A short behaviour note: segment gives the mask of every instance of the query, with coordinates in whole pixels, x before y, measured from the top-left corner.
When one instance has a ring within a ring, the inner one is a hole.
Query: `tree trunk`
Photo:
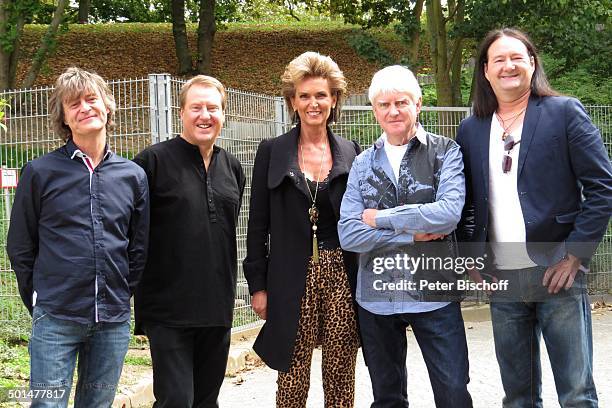
[[[449,72],[448,59],[448,49],[446,23],[442,10],[441,0],[427,0],[427,6],[426,8],[430,33],[430,40],[431,46],[430,55],[432,62],[436,83],[437,106],[452,106],[453,102],[451,80]]]
[[[475,66],[473,71],[471,80],[470,93],[468,101],[468,106],[472,107],[472,104],[474,96],[476,79],[477,67]]]
[[[8,8],[13,4],[13,0],[0,0],[0,39],[3,39],[9,45],[0,47],[0,90],[5,90],[15,88],[15,80],[20,47],[20,41],[22,36],[24,24],[24,18],[21,14],[14,16],[9,13]]]
[[[6,50],[5,47],[0,47],[0,90],[6,90],[10,88],[10,61],[13,50]],[[10,4],[10,0],[0,0],[0,38],[4,39],[7,35],[7,27],[9,16],[7,9],[8,4]]]
[[[413,65],[417,64],[418,58],[418,54],[420,42],[420,22],[424,1],[425,0],[417,0],[413,11],[414,17],[418,24],[419,24],[419,28],[414,32],[412,37],[409,49],[409,57],[410,61]]]
[[[452,106],[462,106],[461,82],[462,76],[462,62],[463,40],[461,37],[456,37],[453,42],[453,44],[450,62],[451,83],[452,93]],[[449,10],[453,11],[455,6],[456,8],[453,18],[454,24],[458,25],[462,23],[464,18],[464,0],[457,0],[453,0],[448,2],[449,6]],[[451,8],[451,4],[453,4],[453,8]]]
[[[78,19],[79,24],[86,24],[88,23],[91,0],[79,0]]]
[[[171,8],[172,14],[172,20],[173,34],[177,58],[179,66],[178,69],[178,75],[184,75],[190,74],[193,72],[193,68],[191,54],[189,49],[185,19],[185,0],[172,0]]]
[[[198,31],[198,56],[197,69],[198,73],[203,74],[210,75],[212,71],[211,69],[212,63],[212,50],[215,32],[216,32],[215,13],[215,0],[200,0],[200,7]]]
[[[65,8],[69,4],[69,0],[58,0],[57,6],[54,12],[52,20],[45,35],[42,39],[38,49],[32,61],[32,64],[26,76],[22,85],[23,88],[28,88],[32,87],[39,73],[42,66],[46,60],[50,51],[57,40],[57,31],[63,17]]]
[[[18,62],[20,55],[20,51],[21,39],[25,22],[25,17],[21,14],[17,16],[15,27],[16,35],[13,44],[13,50],[10,56],[9,63],[9,88],[15,88],[16,81],[16,77]]]

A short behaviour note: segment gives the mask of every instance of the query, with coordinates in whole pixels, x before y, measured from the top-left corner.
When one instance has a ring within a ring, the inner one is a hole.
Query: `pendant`
[[[312,251],[313,255],[312,256],[314,265],[319,263],[319,252],[317,235],[316,233],[317,227],[318,226],[314,225],[312,226],[313,232]]]
[[[310,221],[313,225],[317,223],[318,219],[318,210],[314,204],[313,204],[308,211]]]

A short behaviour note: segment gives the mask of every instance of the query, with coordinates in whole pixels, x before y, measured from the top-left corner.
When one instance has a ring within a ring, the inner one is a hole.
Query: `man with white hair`
[[[368,92],[375,116],[384,132],[374,145],[358,156],[353,163],[342,205],[338,229],[342,248],[360,254],[356,300],[359,305],[359,317],[364,357],[371,377],[374,399],[371,408],[408,407],[406,359],[407,355],[406,328],[410,326],[418,342],[428,370],[437,407],[472,407],[472,401],[468,389],[468,355],[464,326],[456,291],[433,289],[421,286],[421,282],[452,289],[457,276],[453,271],[419,268],[407,260],[434,256],[453,256],[451,236],[460,218],[465,196],[462,156],[457,144],[450,139],[427,132],[417,121],[422,101],[420,88],[412,72],[402,66],[391,66],[378,71],[373,78]]]

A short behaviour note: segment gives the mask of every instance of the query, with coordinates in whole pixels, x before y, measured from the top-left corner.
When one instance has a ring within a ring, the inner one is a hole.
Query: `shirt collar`
[[[415,135],[417,139],[421,144],[426,145],[427,145],[427,136],[426,132],[420,123],[417,123],[416,126],[417,126],[417,130]],[[383,132],[381,136],[378,138],[374,144],[374,149],[379,149],[383,148],[387,140],[387,136],[385,132]]]
[[[178,135],[174,137],[174,139],[175,143],[182,147],[182,148],[195,154],[196,154],[199,159],[202,157],[198,146],[193,144],[192,144],[185,139],[179,135]],[[220,147],[215,144],[213,144],[213,155],[219,152],[220,148]]]
[[[71,137],[66,143],[66,147],[69,156],[72,160],[76,157],[83,158],[88,156],[83,152],[80,149],[74,142]],[[102,160],[106,160],[113,153],[107,143],[105,146],[105,152]]]

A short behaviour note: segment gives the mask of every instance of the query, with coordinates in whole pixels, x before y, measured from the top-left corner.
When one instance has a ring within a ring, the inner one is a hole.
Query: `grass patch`
[[[146,356],[135,356],[128,354],[127,354],[125,358],[124,363],[125,365],[146,366],[152,366],[152,361],[150,357]]]
[[[232,327],[238,327],[257,322],[259,319],[252,310],[250,306],[248,307],[241,307],[234,310],[233,318],[233,322]]]
[[[29,378],[30,367],[29,366],[29,357],[27,344],[21,341],[17,342],[7,341],[0,338],[0,387],[14,387],[26,385]]]

